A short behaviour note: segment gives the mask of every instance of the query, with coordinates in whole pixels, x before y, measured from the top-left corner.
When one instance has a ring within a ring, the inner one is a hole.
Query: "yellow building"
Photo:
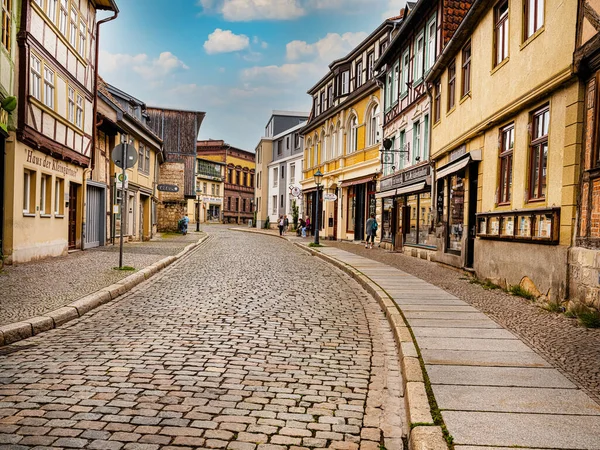
[[[210,222],[218,222],[221,220],[224,201],[224,183],[225,163],[203,158],[201,155],[197,159],[197,179],[196,183],[198,196],[193,218],[190,219],[194,224],[198,219],[201,223]]]
[[[93,116],[95,68],[94,61],[96,38],[96,10],[118,11],[114,0],[66,1],[59,8],[47,0],[22,2],[20,35],[23,39],[18,46],[18,115],[16,139],[12,138],[6,145],[5,189],[6,188],[4,229],[2,245],[9,262],[16,263],[66,254],[68,250],[83,248],[85,237],[86,172],[90,166],[93,147],[92,139],[94,123]],[[10,23],[14,32],[14,22]]]
[[[366,234],[365,225],[369,216],[376,213],[376,181],[380,173],[381,110],[380,87],[375,80],[373,72],[374,64],[388,45],[395,20],[387,20],[346,56],[331,63],[329,72],[308,92],[313,100],[311,115],[307,125],[302,131],[305,146],[302,188],[304,197],[304,209],[313,229],[317,219],[317,199],[320,206],[319,221],[322,237],[343,240],[363,240]],[[318,194],[313,174],[318,170],[323,173],[322,188]]]
[[[582,95],[572,65],[576,38],[577,2],[557,0],[509,0],[492,3],[480,0],[475,2],[427,78],[433,95],[432,158],[435,162],[437,217],[437,260],[459,267],[473,268],[479,277],[491,279],[502,285],[522,284],[535,292],[529,280],[544,294],[553,299],[563,299],[566,286],[567,250],[571,242],[575,217],[582,119]]]

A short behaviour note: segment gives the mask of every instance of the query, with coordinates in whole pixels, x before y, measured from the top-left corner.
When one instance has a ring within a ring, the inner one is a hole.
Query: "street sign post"
[[[127,200],[126,189],[127,179],[126,170],[133,167],[136,163],[138,158],[138,153],[133,145],[126,143],[126,136],[122,137],[123,142],[115,147],[111,153],[111,157],[116,166],[122,169],[122,173],[119,177],[121,182],[121,197],[120,214],[121,218],[120,235],[119,269],[123,268],[123,243],[125,219],[127,210],[126,205]]]

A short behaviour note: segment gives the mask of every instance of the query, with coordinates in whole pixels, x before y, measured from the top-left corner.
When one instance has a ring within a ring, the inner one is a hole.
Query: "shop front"
[[[433,207],[431,187],[431,169],[428,163],[424,163],[384,179],[380,182],[380,192],[376,197],[382,201],[382,226],[381,241],[384,248],[428,259],[430,253],[436,250],[436,243],[433,224]]]
[[[200,213],[200,217],[201,223],[210,222],[217,222],[220,220],[223,202],[223,199],[219,197],[204,196],[201,200],[202,209]]]
[[[345,213],[342,217],[345,238],[349,240],[360,241],[366,239],[366,222],[371,214],[376,214],[376,184],[373,180],[374,176],[370,176],[344,181],[341,184],[343,194],[345,198]]]
[[[464,145],[449,154],[450,162],[438,168],[436,174],[436,189],[437,199],[436,203],[438,224],[437,241],[437,260],[456,267],[465,268],[473,268],[475,240],[477,236],[477,226],[476,222],[479,166],[481,159],[482,150],[474,150],[468,153]]]

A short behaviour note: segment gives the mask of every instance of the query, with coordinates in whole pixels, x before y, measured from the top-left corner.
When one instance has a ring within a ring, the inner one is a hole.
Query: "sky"
[[[151,106],[178,108],[205,112],[206,116],[199,133],[199,139],[221,139],[236,147],[254,152],[273,110],[309,111],[311,103],[307,90],[326,74],[329,63],[347,54],[388,17],[396,16],[406,0],[117,0],[120,11],[118,18],[101,26],[99,72],[106,81]],[[107,15],[99,12],[99,19]]]

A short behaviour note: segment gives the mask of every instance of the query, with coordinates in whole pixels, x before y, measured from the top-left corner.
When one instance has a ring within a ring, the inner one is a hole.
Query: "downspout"
[[[437,216],[437,210],[438,212],[437,203],[437,183],[435,179],[435,169],[434,164],[431,157],[432,153],[432,131],[434,119],[433,111],[434,103],[433,95],[431,91],[429,83],[425,82],[424,84],[425,86],[427,95],[429,99],[430,105],[430,115],[428,135],[429,162],[431,169],[431,191],[432,199],[435,199],[435,209],[434,220],[437,222],[439,218]]]

